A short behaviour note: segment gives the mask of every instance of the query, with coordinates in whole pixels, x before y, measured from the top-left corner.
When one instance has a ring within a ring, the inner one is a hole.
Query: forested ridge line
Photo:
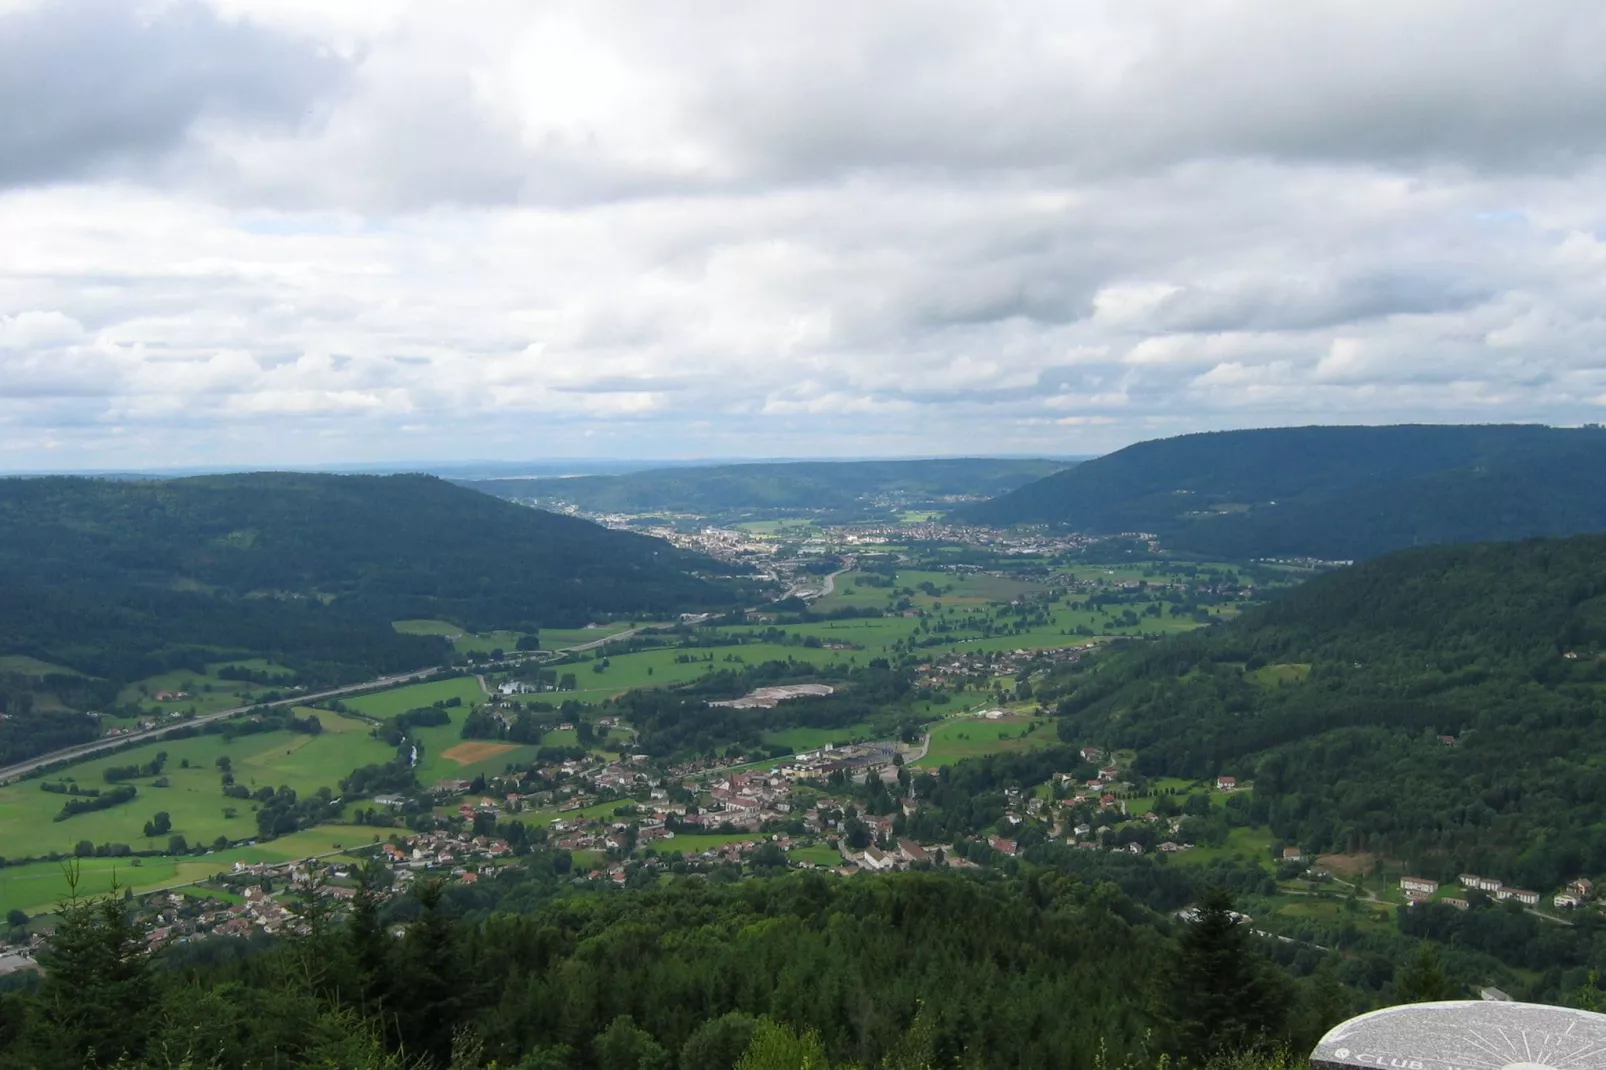
[[[1606,743],[1599,730],[1606,684],[1606,535],[1410,550],[1320,577],[1222,627],[1132,647],[1091,667],[1073,667],[1039,692],[1061,713],[1063,733],[1137,751],[1137,767],[1147,775],[1234,776],[1254,783],[1253,818],[1309,851],[1369,852],[1399,858],[1429,876],[1495,872],[1517,887],[1553,888],[1571,877],[1606,870],[1606,826],[1594,802],[1606,788]]]
[[[144,482],[62,477],[0,479],[0,653],[44,664],[39,673],[0,672],[0,764],[91,740],[98,734],[94,721],[71,712],[110,712],[133,682],[177,671],[204,675],[208,662],[265,658],[299,687],[322,690],[446,663],[451,647],[438,636],[397,634],[393,620],[446,619],[469,631],[503,629],[527,632],[631,615],[667,615],[739,605],[752,593],[719,562],[675,549],[665,542],[507,503],[428,476],[381,477],[259,473]]]
[[[1606,429],[1514,425],[1405,425],[1374,427],[1298,427],[1203,433],[1139,443],[954,513],[957,520],[996,525],[1047,523],[1096,534],[1142,531],[1156,534],[1167,549],[1219,558],[1298,557],[1351,561],[1420,545],[1565,535],[1606,530],[1606,485],[1596,476],[1606,462]]]

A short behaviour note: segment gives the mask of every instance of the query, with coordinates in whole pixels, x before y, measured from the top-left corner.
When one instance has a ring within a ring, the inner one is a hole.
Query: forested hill
[[[1606,869],[1606,821],[1597,805],[1606,786],[1606,535],[1430,548],[1403,552],[1321,577],[1221,628],[1136,647],[1063,681],[1059,693],[1066,737],[1137,749],[1144,773],[1195,776],[1228,774],[1253,779],[1255,814],[1288,842],[1310,851],[1369,851],[1404,860],[1427,875],[1490,871],[1513,885],[1552,890],[1565,878]]]
[[[702,515],[750,512],[771,516],[824,516],[836,519],[861,519],[885,516],[891,509],[941,504],[953,498],[998,495],[1065,468],[1070,462],[1032,459],[951,458],[924,460],[759,463],[704,467],[666,468],[621,475],[544,479],[511,479],[478,481],[470,485],[500,497],[573,506],[590,513],[690,513]]]
[[[1606,461],[1606,430],[1513,425],[1463,426],[1410,425],[1382,427],[1309,427],[1209,433],[1140,443],[960,511],[955,518],[996,525],[1045,522],[1095,533],[1156,532],[1168,548],[1224,557],[1303,556],[1350,561],[1416,545],[1606,531],[1606,482],[1597,477]]]
[[[56,478],[0,480],[0,655],[25,655],[107,680],[131,680],[164,670],[188,648],[261,652],[303,672],[303,683],[426,665],[446,654],[438,640],[394,634],[392,620],[442,618],[472,630],[575,625],[609,614],[665,614],[730,605],[737,596],[729,586],[691,574],[721,567],[656,540],[510,504],[431,477],[250,474],[149,482]]]

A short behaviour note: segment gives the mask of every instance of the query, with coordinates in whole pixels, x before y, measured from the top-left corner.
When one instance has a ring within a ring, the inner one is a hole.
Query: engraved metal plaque
[[[1405,1005],[1368,1013],[1336,1026],[1319,1042],[1310,1059],[1314,1070],[1593,1070],[1606,1070],[1606,1015],[1566,1008],[1509,1002],[1457,1001]]]

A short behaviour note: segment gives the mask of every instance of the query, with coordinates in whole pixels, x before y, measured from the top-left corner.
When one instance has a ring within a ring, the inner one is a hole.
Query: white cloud
[[[1202,5],[1010,3],[617,4],[610,1],[330,4],[275,0],[168,1],[142,6],[0,5],[0,57],[24,57],[32,87],[62,87],[46,108],[0,110],[0,430],[6,465],[341,460],[435,452],[450,456],[1089,452],[1158,433],[1298,420],[1596,419],[1606,380],[1606,213],[1597,194],[1606,172],[1606,10],[1542,0],[1490,19],[1468,4],[1430,1],[1388,8],[1234,0]],[[85,68],[113,62],[117,92],[77,93]]]

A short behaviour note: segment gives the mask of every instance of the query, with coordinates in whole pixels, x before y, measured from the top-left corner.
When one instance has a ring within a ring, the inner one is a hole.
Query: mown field
[[[462,628],[445,621],[433,620],[406,620],[393,622],[393,627],[398,633],[416,635],[435,635],[450,639],[455,650],[461,653],[486,654],[499,650],[510,654],[515,651],[523,633],[512,631],[495,631],[479,634],[467,632]]]
[[[231,666],[272,674],[289,675],[291,670],[262,658],[240,658],[206,664],[206,673],[178,670],[143,679],[124,688],[117,697],[120,704],[134,703],[151,712],[193,711],[202,714],[248,705],[258,695],[273,688],[245,681],[223,680],[216,675],[220,669]],[[153,697],[163,691],[188,693],[186,698],[159,702]]]
[[[966,759],[994,753],[1023,751],[1052,745],[1057,742],[1053,723],[1045,719],[1037,721],[1035,730],[1031,718],[1016,715],[994,720],[970,717],[951,718],[932,728],[930,748],[924,758],[913,764],[919,768],[938,768]]]
[[[696,854],[723,847],[731,843],[750,842],[762,842],[768,838],[765,834],[751,831],[730,833],[678,833],[674,838],[656,842],[653,846],[661,853]]]
[[[799,863],[807,862],[823,868],[831,868],[841,864],[842,860],[840,853],[836,850],[824,845],[796,847],[789,849],[788,856],[791,861]]]
[[[22,655],[2,655],[0,659],[0,674],[18,674],[30,676],[64,675],[69,676],[82,676],[83,674],[70,668],[46,662],[30,656]]]
[[[169,781],[168,787],[155,787],[150,776],[127,781],[139,790],[135,800],[112,808],[53,820],[71,797],[43,791],[37,778],[0,787],[0,853],[15,859],[71,851],[79,841],[126,844],[136,850],[166,849],[170,835],[183,835],[190,844],[209,844],[221,835],[237,841],[257,835],[252,801],[223,797],[217,759],[228,756],[237,783],[250,788],[289,786],[305,794],[327,785],[338,792],[339,781],[358,766],[390,759],[391,748],[370,736],[368,724],[316,710],[326,730],[319,735],[274,731],[227,740],[221,735],[159,741],[108,757],[96,758],[44,778],[55,783],[69,777],[84,788],[111,789],[103,774],[107,767],[148,763],[161,750],[169,756],[161,775]],[[170,814],[172,830],[157,837],[145,837],[142,827],[160,810]]]
[[[82,895],[101,894],[116,886],[132,889],[136,894],[207,879],[232,869],[233,863],[278,862],[353,850],[378,840],[373,830],[347,826],[323,826],[254,845],[241,845],[201,857],[93,858],[75,860],[79,870],[79,890]],[[68,880],[63,863],[45,861],[16,866],[0,867],[0,912],[20,909],[32,915],[50,911],[69,893]]]
[[[386,720],[413,709],[432,706],[435,702],[456,699],[464,706],[478,705],[486,701],[487,696],[474,676],[466,676],[445,680],[411,685],[344,700],[345,707],[369,717]]]
[[[766,643],[751,643],[726,647],[688,649],[658,648],[627,654],[614,655],[599,650],[594,660],[554,666],[559,675],[574,673],[578,690],[541,696],[549,701],[575,700],[593,704],[636,688],[662,686],[694,680],[708,672],[759,664],[767,661],[792,659],[818,665],[865,663],[870,655],[854,651],[839,651]]]
[[[1270,830],[1262,828],[1235,827],[1230,830],[1225,844],[1219,847],[1200,846],[1188,851],[1173,856],[1177,864],[1194,865],[1230,859],[1235,859],[1258,865],[1263,868],[1269,867],[1271,860],[1270,853],[1273,837]]]

